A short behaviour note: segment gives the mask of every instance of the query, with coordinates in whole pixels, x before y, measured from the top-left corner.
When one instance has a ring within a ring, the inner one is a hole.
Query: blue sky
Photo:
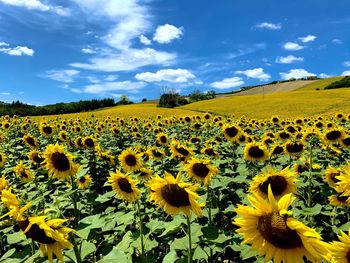
[[[195,90],[225,92],[245,86],[294,77],[298,78],[310,75],[322,77],[350,74],[350,3],[346,0],[329,1],[323,0],[310,0],[306,1],[250,0],[243,1],[225,0],[216,1],[204,0],[142,0],[0,0],[0,101],[19,100],[31,104],[40,105],[96,98],[113,97],[118,100],[121,95],[127,95],[133,100],[158,98],[165,87],[186,94]]]

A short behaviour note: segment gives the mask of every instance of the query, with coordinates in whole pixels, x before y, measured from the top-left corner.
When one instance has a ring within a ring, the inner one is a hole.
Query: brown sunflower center
[[[235,137],[238,133],[238,129],[235,127],[229,127],[225,129],[225,133],[230,137]]]
[[[92,148],[93,146],[94,148],[94,143],[93,139],[89,138],[88,138],[84,140],[84,144],[87,146]]]
[[[20,174],[21,177],[24,178],[28,178],[29,177],[27,173],[25,171],[21,171]]]
[[[349,197],[350,196],[346,196],[342,194],[344,193],[341,193],[337,194],[337,200],[340,202],[346,202]]]
[[[160,138],[160,140],[162,143],[166,143],[167,141],[167,140],[166,136],[162,135]]]
[[[85,183],[86,179],[84,176],[80,178],[79,181],[81,183]]]
[[[281,195],[286,189],[288,185],[288,183],[284,177],[279,175],[274,175],[276,176],[270,176],[266,181],[259,185],[259,190],[266,194],[267,196],[268,192],[268,186],[271,185],[271,189],[274,195]]]
[[[259,146],[253,146],[249,148],[248,152],[249,156],[253,157],[254,158],[260,158],[264,156],[265,152],[261,149],[260,150]]]
[[[51,134],[53,131],[52,127],[48,126],[44,126],[43,128],[43,132],[46,134]]]
[[[44,244],[52,244],[56,242],[55,240],[47,236],[44,230],[40,228],[37,224],[33,224],[29,230],[27,231],[25,235],[30,238],[37,242]],[[22,231],[23,231],[28,227],[29,223],[28,219],[24,220],[26,221],[19,221],[19,225]]]
[[[341,132],[337,130],[333,130],[335,131],[331,131],[326,134],[326,137],[327,139],[333,141],[331,140],[336,140],[340,138],[341,136]]]
[[[188,156],[189,155],[189,151],[183,147],[178,147],[180,148],[176,148],[178,152],[179,153],[184,156]]]
[[[205,154],[206,154],[210,156],[214,156],[215,154],[214,150],[211,148],[206,148],[205,150]]]
[[[44,159],[37,154],[35,154],[32,158],[33,161],[39,164],[40,164]]]
[[[345,138],[343,141],[342,141],[345,146],[350,146],[350,137]]]
[[[30,137],[26,137],[26,141],[29,145],[34,146],[36,145],[35,142],[34,138]]]
[[[0,164],[3,160],[3,158],[1,154],[0,155]]]
[[[188,206],[190,205],[189,196],[186,190],[180,187],[179,185],[175,184],[170,184],[163,186],[161,190],[161,194],[163,198],[166,202],[172,206],[177,207],[181,207]]]
[[[304,147],[303,144],[294,142],[295,143],[288,143],[286,146],[287,151],[290,153],[298,153],[302,152]]]
[[[127,156],[126,154],[124,161],[125,159],[125,163],[129,166],[131,166],[131,167],[136,165],[137,164],[137,160],[135,156],[132,154],[128,154]]]
[[[67,171],[70,169],[70,162],[67,156],[63,153],[58,152],[54,152],[51,156],[51,161],[55,169],[62,172]]]
[[[335,173],[331,173],[329,176],[332,182],[334,183],[338,183],[340,180],[335,177],[340,175],[339,171],[337,174],[337,172]]]
[[[286,132],[281,132],[279,135],[280,138],[284,140],[289,138],[290,136],[290,134]]]
[[[284,148],[280,146],[276,146],[273,150],[273,154],[277,155],[282,153],[284,149],[282,149]]]
[[[281,249],[293,249],[298,248],[303,246],[302,240],[299,236],[296,231],[289,228],[286,223],[286,219],[284,217],[280,216],[278,212],[273,212],[273,213],[259,217],[258,224],[258,229],[260,233],[263,237],[265,239],[274,246]]]
[[[208,167],[206,167],[208,166],[202,163],[195,163],[194,165],[193,163],[192,169],[193,173],[198,176],[202,178],[204,178],[208,175],[210,171]]]
[[[350,263],[350,249],[349,249],[346,255],[346,258],[349,263]]]
[[[158,158],[163,156],[161,152],[155,149],[152,151],[153,156]]]
[[[128,179],[124,178],[119,178],[118,181],[118,185],[120,189],[124,192],[128,193],[132,193],[133,191],[132,187]]]

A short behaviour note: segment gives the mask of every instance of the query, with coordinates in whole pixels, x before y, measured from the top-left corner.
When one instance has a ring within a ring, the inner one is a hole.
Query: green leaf
[[[7,242],[10,244],[14,244],[19,243],[26,240],[26,239],[25,235],[21,234],[20,232],[15,232],[17,233],[7,234]]]
[[[198,259],[199,260],[203,259],[207,259],[208,257],[207,253],[199,246],[196,246],[198,247],[194,250],[193,257],[194,260]]]
[[[176,262],[177,259],[179,259],[175,250],[172,250],[164,257],[162,262],[165,263],[172,263]]]
[[[320,213],[322,209],[322,205],[318,204],[317,203],[314,207],[306,208],[305,207],[302,211],[302,214],[307,216],[308,215],[316,215]]]
[[[213,226],[206,226],[201,229],[201,231],[203,235],[203,237],[210,240],[218,238],[219,234],[219,229],[217,227]]]
[[[81,248],[81,255],[82,259],[85,259],[85,257],[92,253],[96,250],[96,246],[94,244],[84,240],[82,243]]]
[[[115,247],[114,247],[110,253],[109,253],[100,260],[99,259],[98,263],[108,263],[112,262],[129,263],[129,262],[131,263],[132,261],[123,251]]]
[[[0,261],[2,261],[8,258],[13,255],[16,251],[16,250],[17,249],[13,248],[11,249],[4,254],[0,259]]]

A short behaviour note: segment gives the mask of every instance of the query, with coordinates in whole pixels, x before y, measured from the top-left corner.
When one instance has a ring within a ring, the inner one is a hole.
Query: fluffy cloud
[[[108,72],[121,71],[127,71],[132,70],[148,65],[170,65],[174,61],[177,56],[173,53],[164,52],[155,50],[150,48],[142,49],[133,49],[131,48],[115,54],[110,54],[106,56],[100,57],[95,57],[90,59],[90,63],[72,63],[71,66],[78,68]]]
[[[6,54],[13,56],[23,56],[21,55],[33,56],[34,54],[34,50],[29,48],[25,46],[17,46],[13,48],[11,48],[9,44],[4,42],[0,42],[0,52]]]
[[[335,39],[332,40],[332,43],[337,44],[341,44],[344,42],[340,39],[335,38]]]
[[[350,61],[345,61],[344,63],[343,61],[343,66],[348,67],[350,67]]]
[[[142,81],[151,82],[159,82],[164,81],[176,83],[184,83],[190,81],[190,80],[195,79],[195,75],[193,74],[188,70],[184,69],[161,69],[163,70],[159,70],[155,73],[149,72],[140,73],[135,75],[135,78]]]
[[[110,46],[119,49],[128,49],[131,45],[131,40],[139,36],[150,29],[151,25],[149,18],[148,9],[144,6],[139,4],[139,0],[113,0],[115,1],[107,0],[73,0],[80,8],[85,13],[89,16],[93,15],[95,19],[103,19],[104,21],[108,20],[114,24],[105,36],[102,37],[103,41]]]
[[[281,23],[276,24],[268,22],[263,22],[261,23],[260,23],[255,26],[256,28],[265,29],[276,31],[274,30],[280,30],[282,27]]]
[[[342,76],[350,76],[350,70],[346,70],[348,71],[344,71],[342,74]]]
[[[244,84],[244,81],[239,77],[233,77],[231,78],[226,78],[220,81],[215,81],[217,82],[210,83],[210,86],[217,89],[225,89],[237,87]]]
[[[70,10],[61,6],[52,6],[45,4],[38,0],[0,0],[0,2],[5,3],[3,4],[14,6],[21,7],[25,8],[29,10],[36,10],[45,12],[50,11],[56,13],[57,15],[64,16],[69,16],[70,14]]]
[[[285,57],[281,56],[276,58],[276,63],[287,64],[295,63],[296,62],[300,62],[304,61],[304,58],[302,57],[296,57],[292,55],[289,55]]]
[[[155,33],[154,32],[153,40],[159,43],[164,44],[170,43],[172,40],[181,38],[181,37],[183,34],[183,30],[182,28],[178,28],[174,26],[169,24],[165,24],[165,25],[158,26]]]
[[[47,71],[45,76],[43,77],[49,78],[53,80],[60,81],[58,82],[70,83],[74,82],[74,77],[78,75],[80,72],[80,71],[72,69],[69,69],[65,70],[53,70]]]
[[[86,54],[93,54],[98,53],[96,51],[90,48],[82,48],[81,51]]]
[[[141,35],[139,38],[140,42],[145,45],[150,45],[151,44],[151,40],[146,37],[147,36]]]
[[[283,80],[287,80],[292,78],[296,78],[297,79],[309,76],[316,76],[316,74],[312,73],[309,72],[304,69],[292,69],[288,72],[281,72],[279,73],[280,75]]]
[[[242,71],[235,71],[235,74],[242,74],[250,78],[255,78],[260,80],[261,81],[266,81],[270,79],[272,77],[269,74],[265,73],[263,68],[257,68],[253,69],[250,69]]]
[[[300,40],[304,43],[306,43],[314,41],[317,37],[313,35],[308,35],[304,37],[299,37]]]
[[[286,42],[283,46],[284,49],[287,50],[295,51],[300,50],[304,48],[305,48],[305,47],[298,44],[299,43],[290,42]]]
[[[109,75],[107,76],[106,76],[104,80],[107,81],[114,81],[119,78],[118,77],[118,76],[113,75]]]
[[[331,75],[329,75],[325,73],[322,73],[318,75],[320,76],[318,77],[323,78],[328,78],[333,76]]]
[[[110,82],[95,84],[85,86],[83,89],[72,89],[73,92],[79,93],[100,94],[104,94],[116,91],[129,91],[127,92],[137,91],[143,88],[146,84],[147,83],[141,82],[121,81],[117,81],[119,82]]]

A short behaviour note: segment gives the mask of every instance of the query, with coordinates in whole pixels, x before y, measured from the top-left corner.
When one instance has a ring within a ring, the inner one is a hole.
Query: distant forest
[[[102,99],[100,100],[96,99],[90,100],[82,100],[78,102],[62,103],[52,104],[54,105],[37,106],[29,105],[18,101],[10,103],[0,102],[0,116],[8,115],[11,116],[15,115],[20,116],[27,116],[50,115],[70,113],[75,113],[95,110],[100,108],[109,107],[117,105],[132,104],[126,97],[122,97],[119,102],[115,102],[115,100],[111,98]]]

